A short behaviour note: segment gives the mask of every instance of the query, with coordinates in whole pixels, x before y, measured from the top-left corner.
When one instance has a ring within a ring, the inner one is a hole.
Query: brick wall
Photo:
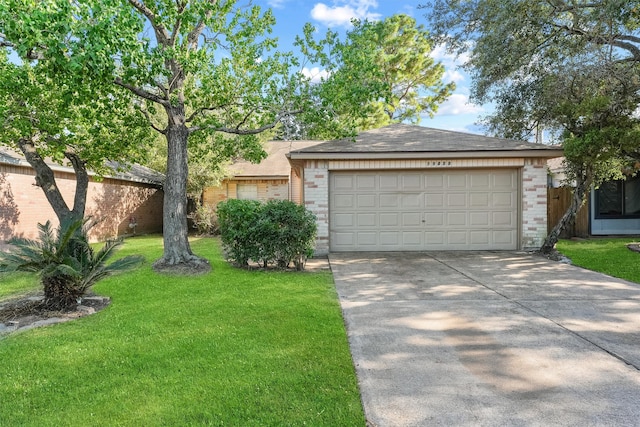
[[[544,160],[532,159],[527,159],[522,170],[522,226],[521,245],[522,249],[539,249],[547,235],[547,178],[546,163]]]
[[[317,216],[317,224],[318,226],[315,253],[317,255],[326,255],[329,251],[329,180],[328,162],[320,161],[309,161],[305,163],[304,174],[304,207]]]
[[[137,234],[162,232],[162,217],[163,191],[142,184],[107,178],[100,182],[91,179],[88,190],[86,209],[86,215],[91,215],[96,223],[90,232],[90,238],[95,241],[118,236],[132,234],[134,230],[129,227],[130,219],[134,217],[137,223],[135,230]],[[41,189],[35,185],[35,173],[30,167],[4,165],[0,166],[0,241],[19,236],[30,238],[37,238],[37,224],[49,220],[57,227],[57,219]],[[57,184],[67,204],[72,206],[75,190],[75,176],[69,173],[55,172]]]
[[[258,200],[262,201],[275,200],[289,200],[289,185],[288,181],[284,179],[270,180],[263,180],[257,179],[255,180],[226,180],[218,187],[207,187],[203,192],[203,203],[215,209],[218,203],[224,200],[237,198],[237,188],[238,184],[242,184],[257,185],[258,193]]]

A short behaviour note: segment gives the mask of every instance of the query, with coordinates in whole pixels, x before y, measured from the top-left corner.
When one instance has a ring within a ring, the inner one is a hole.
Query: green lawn
[[[162,240],[157,237],[137,237],[127,240],[120,254],[144,253],[148,262],[137,271],[107,279],[95,286],[95,292],[112,297],[112,305],[97,314],[70,322],[14,334],[0,341],[0,426],[84,426],[93,425],[124,426],[365,426],[364,417],[339,305],[330,273],[252,272],[234,269],[222,261],[217,239],[193,240],[194,252],[211,260],[213,272],[195,277],[177,277],[158,275],[151,270],[150,263],[161,255]],[[4,276],[0,287],[10,286],[11,277]]]
[[[640,253],[634,252],[628,249],[626,245],[629,243],[638,242],[640,239],[636,237],[630,237],[626,238],[597,238],[577,241],[563,240],[559,241],[557,245],[557,250],[572,260],[573,264],[592,270],[602,272],[609,275],[638,283],[640,283]]]

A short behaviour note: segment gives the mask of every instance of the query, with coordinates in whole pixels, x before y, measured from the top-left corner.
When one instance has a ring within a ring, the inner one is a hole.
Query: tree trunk
[[[187,147],[189,132],[185,124],[184,107],[171,106],[166,109],[168,117],[168,126],[166,132],[167,144],[168,148],[166,178],[164,189],[163,218],[163,239],[164,247],[163,256],[154,263],[154,268],[159,271],[183,273],[210,271],[210,266],[208,261],[193,254],[188,239],[187,208],[187,180],[188,174]]]
[[[77,156],[69,154],[67,156],[73,165],[76,176],[76,185],[73,210],[69,209],[59,189],[53,172],[37,151],[33,142],[25,139],[19,139],[18,144],[27,161],[34,169],[36,173],[36,185],[42,189],[49,203],[61,224],[64,220],[71,220],[80,219],[84,217],[89,180],[85,165]]]
[[[548,255],[553,251],[561,233],[574,220],[579,209],[586,202],[587,191],[591,188],[592,178],[577,178],[576,187],[573,191],[571,203],[569,207],[558,223],[553,228],[549,233],[542,246],[540,252]]]

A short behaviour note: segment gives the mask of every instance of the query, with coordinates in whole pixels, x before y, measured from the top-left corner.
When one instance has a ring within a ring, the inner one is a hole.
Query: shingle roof
[[[240,161],[235,163],[229,167],[230,174],[235,177],[289,177],[291,168],[286,156],[290,151],[309,148],[322,143],[324,141],[268,141],[263,147],[268,156],[258,164],[256,164],[246,161]]]
[[[291,157],[295,158],[299,154],[348,154],[419,153],[453,153],[476,152],[539,152],[540,157],[555,157],[559,156],[560,147],[525,142],[430,128],[414,125],[394,124],[381,128],[362,132],[355,137],[355,142],[350,139],[335,140],[299,150],[292,151]]]
[[[113,170],[112,174],[105,176],[106,177],[118,179],[133,182],[145,183],[160,187],[164,184],[165,177],[164,174],[143,166],[135,164],[131,165],[111,161],[107,161],[106,165]],[[4,147],[0,149],[0,164],[7,164],[26,167],[31,167],[22,154]],[[46,161],[52,170],[71,173],[74,173],[73,167],[61,165],[50,161]],[[96,175],[90,172],[89,172],[90,175]]]

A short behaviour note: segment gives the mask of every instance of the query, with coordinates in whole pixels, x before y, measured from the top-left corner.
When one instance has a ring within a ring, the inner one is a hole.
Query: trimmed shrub
[[[243,200],[228,200],[218,204],[218,217],[223,246],[228,259],[241,266],[246,266],[250,260],[258,262],[265,268],[270,265],[274,265],[280,268],[287,268],[292,262],[297,270],[303,270],[307,258],[312,256],[317,229],[315,216],[303,207],[290,201],[270,201],[266,203]]]
[[[232,261],[237,265],[243,267],[247,265],[250,259],[257,259],[260,253],[255,236],[255,230],[259,219],[261,202],[250,200],[244,200],[230,199],[225,201],[220,202],[217,207],[218,223],[220,230],[222,243],[226,258]]]

